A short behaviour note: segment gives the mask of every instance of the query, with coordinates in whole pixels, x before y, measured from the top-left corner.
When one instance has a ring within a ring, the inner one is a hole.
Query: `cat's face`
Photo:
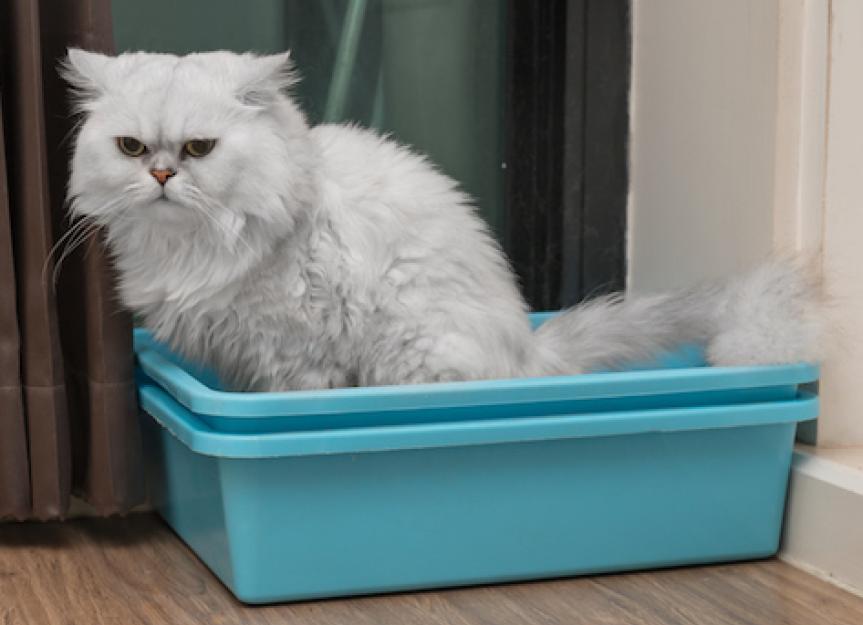
[[[222,52],[203,53],[180,57],[164,54],[133,53],[114,57],[70,49],[64,74],[75,89],[78,106],[85,116],[76,139],[69,190],[73,212],[112,228],[163,228],[166,235],[209,236],[214,243],[232,247],[249,227],[281,234],[293,226],[308,186],[309,163],[306,121],[283,92],[292,82],[288,54],[263,57]]]

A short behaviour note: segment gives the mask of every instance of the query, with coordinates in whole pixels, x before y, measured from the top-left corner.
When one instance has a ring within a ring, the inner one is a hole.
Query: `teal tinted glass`
[[[482,214],[497,233],[501,230],[503,191],[503,144],[504,0],[256,0],[248,3],[234,0],[149,0],[113,0],[115,38],[118,51],[139,50],[181,53],[219,49],[266,53],[291,49],[302,79],[294,92],[314,124],[324,121],[352,121],[381,130],[427,154],[443,171],[457,180],[476,200]]]

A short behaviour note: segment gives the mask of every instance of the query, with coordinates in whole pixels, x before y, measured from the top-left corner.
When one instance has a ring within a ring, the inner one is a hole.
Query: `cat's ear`
[[[60,72],[62,77],[70,84],[77,108],[81,110],[88,110],[90,104],[104,94],[105,89],[107,69],[109,64],[113,59],[106,55],[77,48],[69,48],[66,59],[61,63]]]
[[[244,77],[244,81],[238,91],[237,96],[243,104],[255,107],[266,107],[273,103],[278,98],[279,94],[289,89],[298,80],[289,51],[279,54],[260,56],[246,55],[247,66]]]

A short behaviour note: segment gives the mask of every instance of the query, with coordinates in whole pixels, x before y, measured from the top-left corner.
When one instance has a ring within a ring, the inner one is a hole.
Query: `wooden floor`
[[[0,524],[0,625],[242,625],[281,624],[411,625],[415,624],[460,625],[558,624],[611,625],[676,625],[863,624],[863,600],[777,561],[705,567],[555,581],[306,603],[271,607],[246,607],[239,603],[156,517],[146,514],[123,520],[78,520],[63,524]]]

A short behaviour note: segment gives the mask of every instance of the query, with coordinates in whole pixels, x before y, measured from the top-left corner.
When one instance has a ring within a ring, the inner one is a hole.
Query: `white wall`
[[[774,173],[774,241],[777,248],[784,250],[804,250],[816,256],[821,251],[823,228],[824,173],[827,131],[826,126],[829,65],[829,0],[783,0],[780,9],[776,158]]]
[[[820,447],[863,446],[863,394],[856,388],[863,374],[863,0],[633,0],[633,79],[631,103],[631,188],[628,241],[628,287],[638,292],[691,284],[702,279],[737,272],[765,257],[774,249],[807,250],[821,256],[827,291],[833,299],[835,346],[823,367],[817,442]]]
[[[791,479],[782,557],[794,564],[863,594],[860,523],[863,518],[863,343],[863,0],[633,0],[633,57],[631,184],[629,227],[629,286],[637,292],[681,285],[741,269],[775,249],[807,250],[821,259],[825,284],[833,300],[832,317],[838,338],[822,369],[816,448],[798,448]]]
[[[633,0],[633,83],[631,105],[631,193],[629,215],[628,286],[637,292],[686,285],[702,279],[732,273],[752,265],[770,252],[773,238],[773,185],[777,96],[778,0]]]
[[[818,425],[817,441],[819,446],[863,446],[863,395],[860,384],[863,374],[863,117],[863,3],[859,0],[830,0],[829,67],[826,160],[824,169],[823,234],[822,244],[825,282],[834,305],[837,336],[836,347],[824,365],[821,385],[822,415]]]

